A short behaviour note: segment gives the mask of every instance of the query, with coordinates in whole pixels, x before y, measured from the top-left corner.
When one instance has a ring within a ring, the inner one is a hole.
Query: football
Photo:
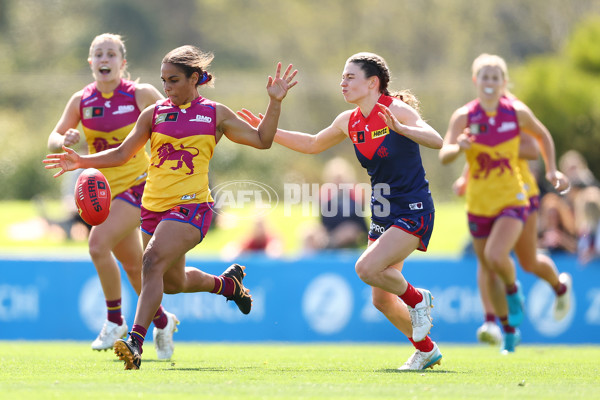
[[[76,183],[75,192],[75,202],[79,213],[82,219],[90,225],[98,225],[105,221],[109,214],[111,202],[111,194],[110,187],[104,175],[99,170],[92,168],[84,170],[79,176]]]

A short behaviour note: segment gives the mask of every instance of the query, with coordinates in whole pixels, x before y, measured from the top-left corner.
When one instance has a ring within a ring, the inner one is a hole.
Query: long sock
[[[419,342],[414,342],[412,338],[409,338],[410,341],[416,349],[421,351],[422,352],[429,352],[433,350],[434,346],[433,342],[428,335],[424,340],[423,340]]]
[[[167,326],[168,322],[168,318],[166,314],[165,313],[164,308],[160,305],[153,319],[153,322],[156,328],[160,329],[164,329]]]
[[[142,352],[142,348],[146,334],[147,334],[147,329],[140,325],[134,324],[130,333],[130,336],[135,338],[138,342],[140,347],[140,355]]]
[[[214,276],[215,285],[211,293],[220,294],[226,297],[229,297],[233,295],[235,287],[235,285],[232,279],[228,277],[220,276]]]
[[[108,321],[112,322],[120,326],[123,322],[121,307],[121,300],[120,298],[116,300],[106,300],[107,312],[107,317]]]
[[[413,308],[419,303],[423,300],[422,294],[417,290],[409,283],[407,283],[407,288],[404,294],[397,296],[408,306]]]
[[[491,313],[486,313],[485,316],[485,322],[491,322],[495,323],[496,322],[496,318],[495,314]]]
[[[502,316],[500,317],[499,317],[504,333],[514,334],[516,331],[515,327],[510,326],[508,323],[508,316]]]

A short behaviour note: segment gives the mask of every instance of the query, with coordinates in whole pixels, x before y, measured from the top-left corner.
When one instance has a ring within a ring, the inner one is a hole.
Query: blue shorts
[[[141,207],[141,231],[149,235],[153,235],[159,223],[164,220],[172,220],[190,224],[200,230],[201,236],[200,242],[204,238],[211,224],[213,213],[212,207],[213,203],[199,203],[178,205],[164,212],[154,212]]]
[[[398,215],[394,217],[386,219],[378,219],[372,218],[369,233],[369,240],[374,241],[378,239],[385,231],[391,227],[395,227],[419,238],[420,244],[417,249],[421,251],[426,251],[432,234],[434,222],[434,212],[428,212],[420,214],[410,214]]]

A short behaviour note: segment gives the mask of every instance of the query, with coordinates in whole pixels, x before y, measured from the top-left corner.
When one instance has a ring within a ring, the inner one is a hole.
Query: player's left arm
[[[392,103],[389,108],[381,104],[377,103],[377,105],[380,109],[379,116],[391,129],[421,145],[429,148],[440,149],[443,144],[443,140],[440,134],[421,118],[417,111],[407,104],[399,100]]]
[[[163,100],[164,98],[160,91],[150,84],[136,84],[135,98],[137,105],[140,110],[143,110],[147,107],[154,104],[159,100]]]
[[[535,138],[539,145],[542,157],[544,161],[546,169],[546,177],[557,190],[561,191],[567,189],[569,185],[568,180],[565,175],[559,172],[556,167],[555,149],[554,142],[548,130],[525,104],[520,101],[515,101],[514,105],[518,118],[521,131]]]

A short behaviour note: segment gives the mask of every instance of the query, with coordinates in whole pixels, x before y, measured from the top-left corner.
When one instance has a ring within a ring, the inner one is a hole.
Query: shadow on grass
[[[436,369],[432,370],[428,369],[424,370],[409,370],[387,369],[379,369],[381,370],[376,370],[373,372],[390,373],[409,373],[417,374],[415,373],[421,374],[425,373],[430,374],[456,374],[459,372],[455,371]]]

